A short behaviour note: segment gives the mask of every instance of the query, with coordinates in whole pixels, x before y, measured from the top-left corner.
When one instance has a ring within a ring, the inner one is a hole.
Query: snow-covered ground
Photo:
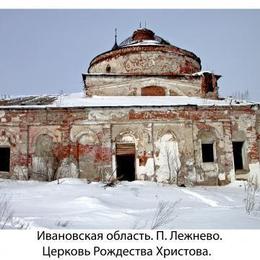
[[[256,193],[256,204],[255,209],[249,216],[245,211],[244,201],[245,195],[243,182],[238,182],[222,187],[199,187],[183,188],[174,186],[142,181],[128,182],[122,182],[114,187],[104,188],[104,184],[94,182],[88,184],[85,180],[75,179],[62,179],[59,186],[56,181],[49,183],[45,182],[0,180],[0,199],[4,198],[9,201],[9,212],[13,212],[12,227],[18,226],[24,223],[30,228],[42,227],[60,229],[58,228],[75,229],[81,228],[88,229],[130,229],[135,228],[150,229],[154,220],[159,204],[171,207],[169,217],[161,228],[201,229],[205,228],[220,229],[251,229],[260,228],[260,193]]]

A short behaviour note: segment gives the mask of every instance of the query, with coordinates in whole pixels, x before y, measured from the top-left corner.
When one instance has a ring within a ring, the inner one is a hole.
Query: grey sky
[[[118,27],[118,42],[122,41],[129,36],[138,27],[140,22],[147,22],[147,27],[176,46],[192,51],[201,58],[203,70],[211,70],[224,76],[219,82],[221,96],[231,95],[235,92],[249,90],[250,99],[260,101],[260,91],[258,78],[260,74],[260,10],[0,10],[0,94],[7,94],[11,95],[57,93],[61,90],[65,92],[76,92],[82,89],[81,73],[86,71],[89,63],[93,57],[112,48],[114,41],[114,28]]]

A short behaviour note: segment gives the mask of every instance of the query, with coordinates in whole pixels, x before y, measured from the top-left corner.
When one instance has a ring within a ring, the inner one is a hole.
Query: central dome
[[[154,32],[148,29],[144,28],[140,28],[135,31],[134,31],[133,35],[127,38],[127,39],[120,43],[119,47],[123,47],[128,46],[132,44],[139,43],[143,43],[141,42],[148,44],[148,43],[153,44],[151,43],[158,44],[170,45],[171,44],[162,38],[156,35],[155,34]]]
[[[152,32],[152,31],[145,28],[143,29],[139,29],[134,32],[132,38],[134,38],[132,39],[136,41],[143,40],[154,40],[154,32]]]
[[[170,44],[169,42],[158,36],[152,31],[146,28],[139,28],[133,32],[133,34],[117,46],[117,44],[109,51],[99,55],[92,60],[88,69],[88,73],[117,74],[136,74],[141,75],[145,74],[172,75],[190,74],[198,72],[201,70],[201,66],[200,59],[193,53]]]

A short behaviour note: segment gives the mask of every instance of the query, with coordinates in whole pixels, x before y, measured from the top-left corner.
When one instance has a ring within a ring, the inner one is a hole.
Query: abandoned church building
[[[251,172],[259,172],[259,145],[260,121],[259,104],[227,98],[220,98],[218,92],[218,81],[221,76],[202,70],[200,58],[191,52],[174,46],[148,29],[140,28],[120,44],[115,43],[112,49],[95,57],[83,75],[84,91],[72,94],[33,96],[6,98],[0,99],[0,178],[41,180],[48,181],[63,177],[85,178],[91,181],[99,181],[111,178],[122,180],[146,180],[183,185],[190,183],[197,185],[218,185],[227,184],[237,179],[246,179]]]

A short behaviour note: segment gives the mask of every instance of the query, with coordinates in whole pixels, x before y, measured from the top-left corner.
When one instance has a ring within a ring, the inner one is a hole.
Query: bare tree
[[[0,200],[0,229],[8,229],[6,228],[15,229],[28,229],[29,227],[29,223],[20,218],[16,217],[14,217],[14,213],[10,205],[10,198],[6,197],[5,195],[1,195]]]
[[[251,213],[254,209],[256,201],[256,194],[258,187],[257,189],[257,185],[252,176],[250,176],[244,186],[245,192],[245,200],[244,198],[245,204],[245,209],[248,214],[252,214]]]
[[[120,177],[116,177],[115,179],[114,174],[117,169],[116,167],[115,169],[112,173],[111,171],[110,177],[109,175],[107,182],[106,180],[104,188],[110,187],[114,187],[120,180]]]
[[[176,205],[182,200],[179,200],[174,202],[166,201],[159,201],[159,202],[151,219],[150,218],[145,220],[139,219],[136,220],[132,227],[132,229],[145,229],[149,228],[153,230],[155,229],[162,228],[173,222],[176,217],[176,214],[174,214],[176,210]]]
[[[180,201],[170,202],[160,201],[154,215],[151,225],[151,229],[156,229],[161,228],[172,222],[175,218],[174,214],[173,214],[176,208],[176,205],[181,201],[179,200]]]
[[[173,142],[169,142],[165,144],[165,151],[167,166],[168,166],[169,176],[168,180],[169,184],[173,184],[178,182],[178,179],[181,168],[181,165],[178,157],[176,153],[175,154],[174,144]]]
[[[50,154],[46,152],[43,151],[41,155],[34,158],[37,159],[37,162],[35,163],[36,167],[33,167],[33,168],[30,175],[31,178],[31,175],[36,176],[40,179],[46,181],[51,181],[55,180],[56,176],[56,174],[59,164],[58,158],[52,154]]]
[[[0,229],[5,229],[7,224],[11,221],[13,217],[13,213],[11,209],[10,204],[7,197],[5,196],[1,196],[0,199]]]

